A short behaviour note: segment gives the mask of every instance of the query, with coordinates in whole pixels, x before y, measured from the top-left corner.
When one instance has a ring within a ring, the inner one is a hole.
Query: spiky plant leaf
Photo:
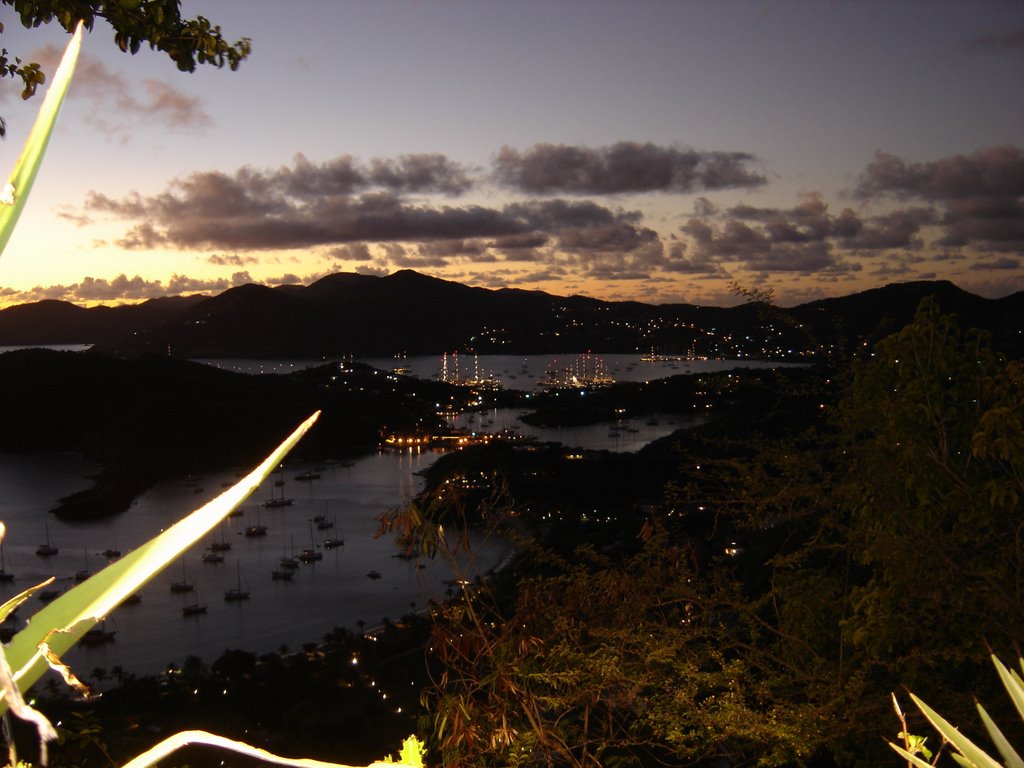
[[[958,730],[914,694],[909,694],[916,705],[942,736],[963,756],[964,760],[956,760],[969,768],[1003,768],[998,763]],[[953,755],[955,760],[959,755]]]
[[[47,670],[48,662],[41,647],[44,642],[57,657],[65,652],[102,618],[213,529],[233,510],[246,500],[278,465],[291,449],[312,426],[319,415],[319,410],[307,419],[258,466],[235,485],[162,533],[63,594],[34,615],[30,623],[15,635],[6,649],[6,656],[20,690],[26,690]],[[6,702],[0,702],[0,713],[6,708]]]
[[[1014,670],[1009,669],[996,657],[992,655],[992,659],[1002,682],[1022,719],[1024,719],[1024,684]],[[1024,665],[1024,659],[1022,659],[1022,665]]]
[[[149,768],[160,761],[164,760],[180,748],[191,745],[203,745],[225,749],[239,754],[258,759],[261,764],[271,763],[293,768],[356,768],[358,767],[306,758],[289,758],[276,755],[260,748],[203,731],[193,730],[180,732],[166,739],[124,765],[123,768]],[[364,768],[422,768],[422,761],[409,763],[403,762],[396,763],[389,759],[376,761]]]
[[[31,131],[0,198],[0,254],[4,250],[14,229],[35,179],[50,138],[57,116],[66,94],[75,68],[83,34],[83,26],[80,21],[66,49],[53,81],[47,92]]]
[[[977,709],[990,738],[1004,760],[1006,768],[1024,768],[1024,761],[979,702]]]

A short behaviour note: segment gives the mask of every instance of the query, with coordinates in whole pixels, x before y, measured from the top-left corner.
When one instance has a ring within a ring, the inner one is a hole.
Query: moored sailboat
[[[14,573],[7,571],[6,567],[5,548],[0,541],[0,582],[12,582],[15,577]]]
[[[183,557],[182,562],[182,576],[181,580],[173,581],[170,586],[170,591],[173,593],[180,593],[191,592],[195,590],[194,584],[188,581],[186,577],[185,566],[185,562]]]
[[[51,544],[49,532],[48,528],[48,524],[44,522],[45,537],[46,539],[45,543],[39,545],[36,550],[37,556],[47,557],[56,555],[59,551],[59,549]]]
[[[236,560],[237,582],[236,586],[225,590],[223,598],[227,601],[235,601],[246,600],[250,598],[250,591],[242,589],[240,573],[240,564]]]

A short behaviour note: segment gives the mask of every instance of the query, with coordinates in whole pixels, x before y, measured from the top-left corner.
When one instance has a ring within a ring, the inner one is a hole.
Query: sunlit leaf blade
[[[21,690],[26,690],[47,670],[47,662],[38,649],[44,640],[55,654],[61,655],[102,618],[213,529],[216,525],[250,496],[315,422],[319,415],[319,410],[306,420],[257,467],[238,483],[170,528],[62,595],[33,615],[31,622],[14,636],[6,650],[6,655]],[[0,713],[7,706],[0,701]]]
[[[35,179],[52,132],[59,111],[71,81],[81,44],[83,27],[80,22],[66,49],[53,81],[48,89],[35,122],[11,174],[4,192],[5,202],[0,203],[0,254],[6,247]]]
[[[256,758],[265,763],[277,764],[291,768],[355,768],[351,766],[305,758],[292,758],[282,757],[238,741],[228,739],[208,732],[194,730],[180,732],[161,742],[146,752],[125,764],[122,768],[147,768],[157,762],[166,758],[182,747],[192,745],[203,745],[222,748],[243,755]],[[402,762],[396,763],[389,760],[375,762],[365,768],[422,768],[422,761],[406,763]]]
[[[997,658],[993,654],[992,659],[1003,684],[1022,719],[1024,719],[1024,688],[1019,677],[1014,671],[1010,670]]]
[[[978,704],[977,709],[991,740],[1005,761],[1006,768],[1024,768],[1024,761],[982,706]]]
[[[925,716],[946,740],[966,758],[967,763],[978,768],[1002,768],[1001,766],[968,738],[915,695],[910,694],[914,702]]]

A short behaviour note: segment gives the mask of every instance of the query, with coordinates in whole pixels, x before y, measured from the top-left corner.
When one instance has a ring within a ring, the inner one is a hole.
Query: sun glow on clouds
[[[216,292],[245,281],[306,283],[336,270],[380,275],[407,268],[482,287],[514,287],[653,302],[736,303],[728,285],[772,286],[783,304],[842,294],[894,281],[941,278],[990,297],[1024,289],[1024,123],[1011,117],[1020,100],[1002,98],[1024,51],[1024,16],[982,0],[983,14],[942,6],[926,31],[904,12],[778,4],[769,20],[742,6],[642,3],[645,13],[601,5],[581,19],[571,3],[554,7],[524,4],[430,5],[409,11],[375,5],[297,10],[255,0],[259,14],[210,6],[210,18],[257,41],[254,56],[237,73],[205,72],[179,79],[154,57],[123,57],[93,33],[33,200],[1,263],[0,304],[54,297],[79,302],[135,301],[176,292]],[[941,104],[924,103],[905,73],[913,62],[944,82]],[[866,61],[855,30],[900,64],[877,89],[881,54]],[[13,23],[4,34],[8,48],[26,33],[45,60],[48,29],[21,33]],[[709,69],[717,45],[727,35],[732,44],[729,62]],[[934,108],[958,119],[956,131],[936,131]],[[515,46],[493,37],[498,27],[518,31]],[[24,108],[9,97],[0,104],[5,117]],[[863,116],[893,115],[882,127]],[[326,87],[332,98],[306,101]],[[439,42],[422,46],[427,29]],[[637,34],[624,35],[623,15]]]
[[[849,204],[838,207],[812,192],[787,207],[717,204],[709,197],[723,191],[754,190],[767,184],[754,155],[623,143],[601,148],[539,145],[522,152],[501,147],[490,169],[470,168],[437,154],[359,160],[343,155],[317,164],[300,154],[291,165],[265,171],[248,166],[232,172],[196,172],[174,180],[159,194],[115,197],[94,190],[79,211],[65,214],[69,221],[100,223],[111,235],[104,249],[135,251],[169,265],[192,253],[194,278],[173,277],[169,282],[121,279],[50,288],[89,302],[102,292],[106,298],[138,299],[161,291],[219,291],[244,279],[272,282],[286,272],[303,283],[337,269],[381,275],[408,268],[489,287],[515,286],[653,301],[723,301],[729,281],[759,284],[797,276],[804,279],[801,290],[781,291],[780,299],[814,298],[833,285],[848,292],[873,279],[918,279],[951,269],[970,285],[973,271],[1017,271],[1024,239],[1020,201],[1024,193],[1024,151],[1007,145],[925,163],[911,163],[881,152],[861,170]],[[678,204],[675,215],[655,216],[646,194]],[[482,190],[501,203],[475,203]],[[683,210],[684,193],[692,201],[690,210]]]

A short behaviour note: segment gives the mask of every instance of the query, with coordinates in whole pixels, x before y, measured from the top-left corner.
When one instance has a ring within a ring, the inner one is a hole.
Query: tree
[[[0,0],[0,4],[12,7],[19,15],[20,22],[28,29],[55,22],[71,33],[80,21],[91,31],[97,18],[103,19],[113,28],[115,44],[123,51],[135,54],[145,42],[153,49],[165,52],[181,71],[193,72],[198,64],[227,65],[234,71],[251,51],[251,40],[245,37],[230,45],[223,37],[220,28],[201,16],[191,19],[183,19],[180,12],[180,0]],[[22,80],[22,98],[27,99],[34,95],[38,86],[45,82],[46,76],[37,62],[26,62],[4,48],[0,51],[0,76]],[[0,117],[0,136],[4,135],[7,126]],[[0,34],[4,31],[0,23]]]
[[[990,652],[1014,653],[1024,627],[1024,366],[994,352],[984,332],[961,332],[955,319],[925,301],[913,322],[880,343],[842,377],[844,388],[839,398],[798,398],[829,417],[788,433],[732,423],[687,438],[683,465],[663,511],[641,525],[642,544],[624,530],[620,546],[601,555],[585,547],[563,558],[540,546],[506,579],[466,588],[436,614],[429,659],[436,665],[433,686],[427,693],[432,744],[450,765],[678,765],[718,757],[736,765],[878,765],[887,759],[884,738],[893,736],[889,694],[905,686],[921,690],[954,718],[966,719],[964,691],[995,700],[983,673]],[[429,501],[404,520],[428,529],[417,538],[432,541],[431,520],[456,529],[460,517]]]

